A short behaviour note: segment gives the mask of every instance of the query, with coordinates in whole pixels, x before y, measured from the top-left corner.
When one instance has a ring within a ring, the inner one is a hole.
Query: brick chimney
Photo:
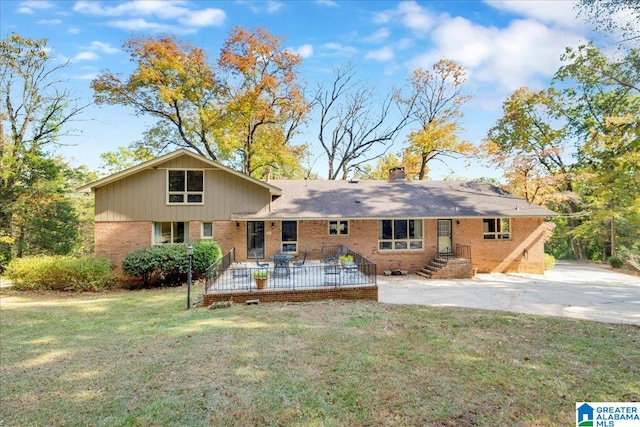
[[[400,166],[396,167],[394,167],[389,170],[389,178],[388,176],[389,181],[405,180],[405,168]]]

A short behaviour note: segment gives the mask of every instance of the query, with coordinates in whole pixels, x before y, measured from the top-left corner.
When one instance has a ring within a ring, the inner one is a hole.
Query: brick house
[[[556,215],[551,211],[504,192],[489,184],[476,181],[404,181],[402,168],[392,169],[389,181],[261,180],[250,177],[184,149],[180,149],[126,170],[90,183],[77,190],[95,193],[95,255],[109,258],[119,267],[125,255],[132,250],[152,245],[213,239],[219,242],[224,253],[235,247],[236,260],[251,259],[255,251],[259,258],[266,258],[280,251],[297,255],[306,252],[309,258],[320,258],[324,247],[346,245],[379,265],[379,271],[396,266],[411,272],[419,270],[437,254],[451,252],[455,244],[470,247],[472,263],[481,271],[543,273],[543,218]]]

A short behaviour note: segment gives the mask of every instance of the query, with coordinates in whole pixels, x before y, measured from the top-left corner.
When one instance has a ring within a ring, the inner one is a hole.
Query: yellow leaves
[[[422,130],[412,132],[408,137],[411,144],[409,150],[414,152],[427,153],[431,153],[437,151],[446,151],[463,155],[470,155],[475,154],[476,150],[474,145],[466,141],[460,141],[457,135],[458,127],[456,123],[440,123],[437,121],[433,121],[426,124]]]

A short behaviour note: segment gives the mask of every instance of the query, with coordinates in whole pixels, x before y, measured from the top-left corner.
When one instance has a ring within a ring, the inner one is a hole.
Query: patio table
[[[270,257],[274,263],[274,276],[279,277],[289,277],[290,273],[290,269],[289,262],[293,257],[293,255],[285,254],[277,254]]]

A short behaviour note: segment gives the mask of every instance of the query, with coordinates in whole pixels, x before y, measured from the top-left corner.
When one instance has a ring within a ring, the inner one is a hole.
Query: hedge
[[[107,258],[98,258],[91,256],[76,258],[68,256],[29,256],[31,257],[15,258],[9,263],[5,272],[6,276],[13,282],[13,289],[20,290],[51,290],[74,291],[100,291],[114,288],[115,278],[113,274],[113,265]]]

